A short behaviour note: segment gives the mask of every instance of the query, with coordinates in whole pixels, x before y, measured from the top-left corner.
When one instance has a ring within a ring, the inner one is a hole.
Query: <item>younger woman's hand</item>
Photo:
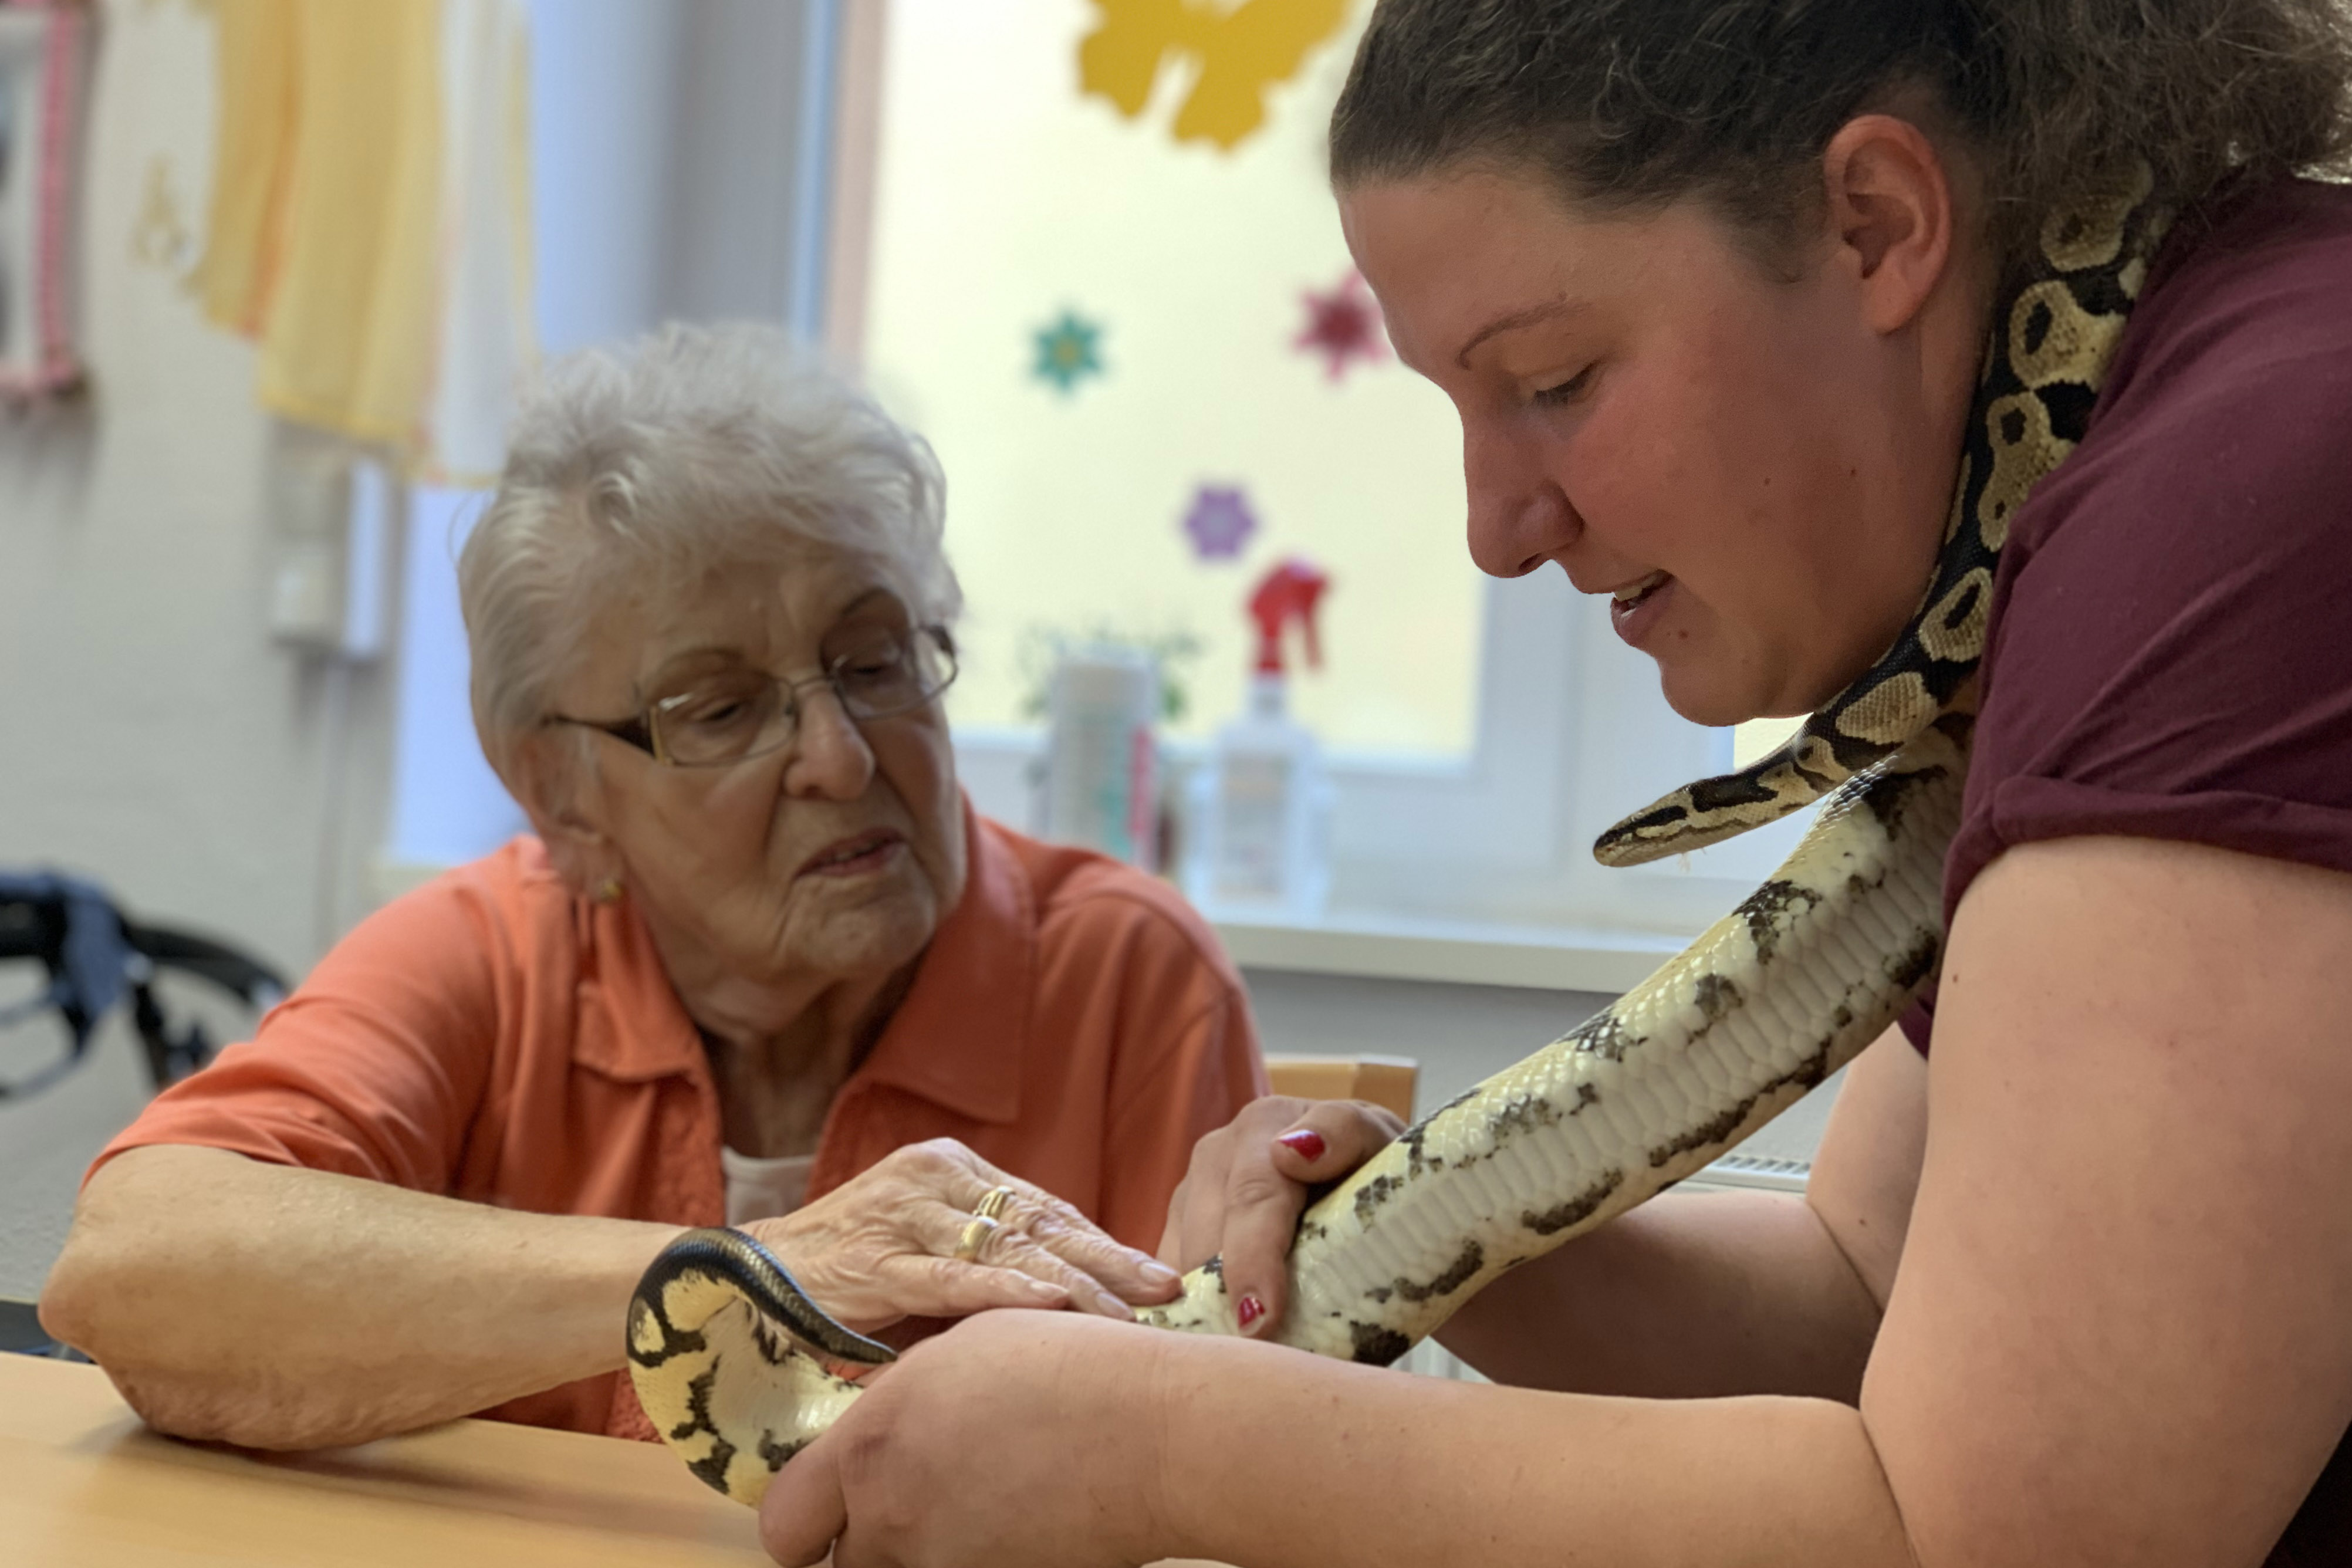
[[[877,1373],[841,1420],[779,1472],[759,1508],[761,1540],[772,1557],[793,1568],[830,1561],[834,1568],[1086,1568],[1160,1561],[1180,1548],[1158,1504],[1165,1492],[1170,1389],[1183,1386],[1166,1366],[1183,1337],[1063,1314],[990,1313],[927,1340]]]
[[[1196,1142],[1188,1173],[1171,1198],[1170,1216],[1160,1247],[1160,1261],[1188,1270],[1221,1255],[1224,1279],[1245,1333],[1260,1336],[1278,1324],[1286,1305],[1287,1276],[1286,1259],[1311,1188],[1345,1177],[1402,1131],[1404,1124],[1391,1111],[1365,1103],[1267,1097],[1244,1108],[1233,1122]]]
[[[992,1308],[1074,1308],[1112,1318],[1131,1319],[1130,1306],[1162,1302],[1177,1293],[1177,1274],[1144,1254],[1116,1242],[1063,1200],[993,1167],[958,1142],[942,1139],[902,1148],[843,1186],[788,1215],[740,1226],[776,1254],[809,1294],[845,1325],[870,1334],[908,1317],[960,1317]],[[1000,1185],[1013,1194],[970,1263],[953,1256],[982,1197]]]

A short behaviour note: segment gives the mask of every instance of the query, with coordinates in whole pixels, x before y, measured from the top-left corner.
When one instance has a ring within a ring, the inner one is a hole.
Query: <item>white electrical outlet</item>
[[[392,521],[394,505],[404,493],[383,464],[372,458],[361,458],[351,468],[344,551],[343,603],[339,653],[349,661],[373,661],[383,652],[387,637],[387,585],[391,570],[387,553],[394,533]]]
[[[326,651],[339,645],[343,616],[346,574],[340,541],[325,539],[292,539],[280,542],[270,586],[268,626],[277,640],[312,651]]]
[[[289,647],[358,662],[372,660],[383,653],[386,636],[387,549],[392,536],[391,513],[399,488],[382,464],[341,444],[301,434],[282,439],[270,463],[269,520],[275,538],[268,596],[268,624],[272,637]]]
[[[351,457],[341,446],[282,431],[271,458],[268,497],[269,527],[275,537],[269,597],[269,629],[276,640],[309,651],[330,652],[341,643],[345,595],[345,552],[351,500]]]

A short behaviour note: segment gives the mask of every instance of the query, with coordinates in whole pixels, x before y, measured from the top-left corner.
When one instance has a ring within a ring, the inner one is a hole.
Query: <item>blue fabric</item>
[[[104,892],[93,884],[51,873],[0,873],[0,903],[23,903],[64,908],[65,926],[60,953],[48,987],[42,994],[0,1012],[0,1026],[53,1008],[64,1013],[75,1033],[75,1055],[79,1056],[99,1019],[123,995],[134,955],[117,911]]]

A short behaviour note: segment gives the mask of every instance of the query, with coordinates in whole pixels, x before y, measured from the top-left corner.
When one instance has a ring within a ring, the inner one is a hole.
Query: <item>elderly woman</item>
[[[1510,1388],[1429,1383],[1253,1342],[996,1313],[919,1347],[783,1472],[765,1500],[767,1540],[784,1563],[925,1563],[1056,1565],[1196,1556],[1252,1564],[2212,1564],[2352,1563],[2352,190],[2296,176],[2345,153],[2350,22],[2334,0],[1380,0],[1332,127],[1333,175],[1347,235],[1403,359],[1450,395],[1465,429],[1472,553],[1502,576],[1557,563],[1660,668],[1670,702],[1708,724],[1832,707],[1839,739],[1977,711],[1958,834],[1946,858],[1940,986],[1853,1068],[1804,1196],[1664,1196],[1509,1274],[1453,1320],[1446,1342]],[[1392,1131],[1349,1110],[1269,1102],[1202,1147],[1163,1256],[1190,1264],[1219,1250],[1236,1319],[1261,1337],[1286,1314],[1282,1251],[1306,1185],[1344,1173]],[[1906,647],[1915,610],[1950,604],[1916,635],[1981,681],[1934,690]],[[1916,688],[1888,676],[1879,717],[1835,705],[1890,649]],[[1754,780],[1651,813],[1658,829],[1757,798]],[[1569,1229],[1566,1212],[1496,1215],[1493,1236]],[[1954,598],[1923,590],[1955,558]]]
[[[173,1433],[273,1447],[343,1444],[465,1414],[649,1437],[622,1365],[625,1303],[638,1274],[681,1227],[734,1224],[763,1241],[835,1315],[866,1330],[1012,1305],[1119,1316],[1171,1292],[1175,1275],[1127,1244],[1152,1240],[1194,1143],[1265,1088],[1243,991],[1208,929],[1160,882],[1095,855],[1038,844],[975,816],[958,790],[940,697],[953,679],[957,584],[941,553],[941,485],[927,447],[761,330],[686,331],[562,364],[521,416],[501,486],[459,562],[480,740],[538,831],[397,901],[353,931],[249,1042],[163,1096],[99,1157],[40,1310],[53,1333],[92,1354],[146,1419]],[[997,1187],[1013,1194],[991,1228],[973,1211]]]

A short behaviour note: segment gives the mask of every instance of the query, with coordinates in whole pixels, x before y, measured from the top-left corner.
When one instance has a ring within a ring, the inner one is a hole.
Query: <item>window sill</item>
[[[1247,969],[1618,994],[1636,985],[1687,943],[1665,933],[1347,916],[1310,925],[1224,919],[1214,924],[1234,963]]]
[[[1636,985],[1686,944],[1685,939],[1660,932],[1350,915],[1309,924],[1235,919],[1216,919],[1214,926],[1234,962],[1244,969],[1618,994]],[[383,858],[372,865],[367,891],[379,907],[451,868],[440,864],[407,863]]]

